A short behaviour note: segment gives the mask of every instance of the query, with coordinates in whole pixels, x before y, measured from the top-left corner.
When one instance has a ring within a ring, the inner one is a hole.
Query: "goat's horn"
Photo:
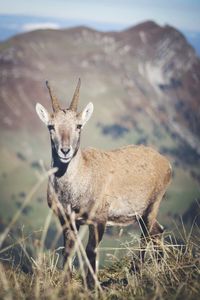
[[[81,82],[80,77],[79,79],[74,93],[69,109],[76,112],[78,107],[79,94]]]
[[[50,86],[49,85],[48,81],[46,81],[46,85],[49,91],[49,94],[51,99],[53,111],[56,112],[60,110],[60,106],[58,100],[53,94]]]

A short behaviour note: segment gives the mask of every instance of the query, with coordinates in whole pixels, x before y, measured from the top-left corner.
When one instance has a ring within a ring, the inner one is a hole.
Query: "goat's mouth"
[[[63,157],[59,156],[60,161],[63,163],[67,163],[71,161],[72,157],[72,155],[71,155],[67,157]]]

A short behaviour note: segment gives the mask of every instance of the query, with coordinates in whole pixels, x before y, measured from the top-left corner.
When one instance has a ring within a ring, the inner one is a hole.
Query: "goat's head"
[[[36,111],[39,117],[45,124],[49,129],[52,147],[54,153],[57,157],[62,163],[69,163],[71,159],[75,156],[79,147],[81,131],[83,127],[92,115],[93,109],[93,104],[89,103],[84,110],[80,113],[77,112],[78,103],[80,86],[80,78],[75,91],[70,105],[68,109],[62,109],[57,99],[53,94],[48,82],[46,82],[47,88],[48,88],[52,104],[53,112],[52,114],[49,114],[47,110],[39,103],[36,104]]]

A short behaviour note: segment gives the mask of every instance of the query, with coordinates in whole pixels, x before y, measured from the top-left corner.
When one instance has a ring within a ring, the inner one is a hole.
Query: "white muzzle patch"
[[[71,145],[70,144],[70,149],[68,153],[67,153],[65,156],[59,148],[58,154],[59,158],[62,163],[67,163],[72,159],[73,155],[73,149]]]

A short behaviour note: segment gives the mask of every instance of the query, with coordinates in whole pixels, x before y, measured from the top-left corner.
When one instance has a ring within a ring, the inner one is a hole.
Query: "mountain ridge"
[[[200,153],[197,139],[200,128],[200,121],[198,108],[200,95],[199,89],[200,73],[200,62],[194,51],[180,32],[169,25],[162,27],[151,20],[119,32],[102,32],[83,26],[60,30],[39,30],[22,34],[12,38],[5,42],[0,44],[0,57],[1,75],[0,79],[1,117],[0,122],[2,127],[9,129],[13,126],[17,128],[26,124],[26,119],[21,116],[29,116],[30,126],[36,125],[36,118],[33,114],[36,98],[41,100],[43,104],[48,103],[48,96],[44,86],[45,80],[49,78],[63,98],[64,94],[64,89],[60,82],[67,80],[67,73],[74,78],[78,78],[81,72],[83,76],[90,77],[89,72],[95,74],[100,85],[103,76],[103,89],[109,89],[105,85],[106,75],[113,84],[120,83],[124,100],[118,99],[118,103],[127,103],[128,94],[132,94],[132,99],[128,105],[128,111],[131,105],[133,110],[139,108],[139,102],[143,103],[145,98],[153,112],[156,107],[162,110],[163,118],[175,124],[174,129],[179,135],[182,129],[178,128],[179,124],[194,137],[196,150]],[[8,109],[13,104],[15,108],[13,111]],[[21,115],[21,108],[25,110]],[[134,99],[136,93],[138,100]],[[169,105],[164,105],[167,100]],[[118,73],[118,78],[114,73]],[[90,90],[85,92],[90,94]],[[147,98],[151,99],[150,103]],[[64,75],[66,72],[66,80]]]

